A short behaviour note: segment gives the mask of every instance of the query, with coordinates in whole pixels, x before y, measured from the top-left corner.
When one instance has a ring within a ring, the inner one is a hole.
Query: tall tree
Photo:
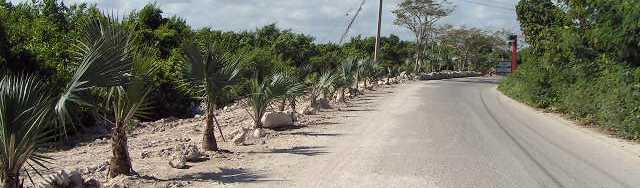
[[[423,55],[427,45],[433,36],[434,24],[442,18],[448,16],[454,9],[450,8],[447,0],[437,1],[439,0],[405,0],[398,4],[398,8],[392,12],[396,15],[396,18],[394,24],[406,27],[409,30],[414,33],[416,39],[415,60],[415,68],[417,72],[422,64]]]
[[[564,12],[550,0],[523,0],[518,3],[517,7],[518,20],[520,21],[522,29],[526,37],[526,42],[535,49],[540,48],[554,47],[554,45],[550,45],[554,41],[558,41],[559,33],[554,31],[553,29],[566,24],[566,16]]]

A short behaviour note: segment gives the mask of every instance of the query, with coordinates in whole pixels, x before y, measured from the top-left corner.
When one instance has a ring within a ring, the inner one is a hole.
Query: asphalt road
[[[505,97],[496,90],[497,80],[486,78],[468,78],[438,81],[416,81],[395,89],[393,94],[385,99],[373,109],[359,109],[361,118],[356,122],[351,122],[351,135],[334,139],[327,155],[321,156],[298,166],[296,175],[291,175],[288,183],[278,185],[289,187],[450,187],[454,188],[475,187],[568,187],[585,188],[589,187],[614,188],[619,187],[640,188],[640,156],[635,152],[638,146],[617,140],[585,128],[578,127],[557,117],[540,112]]]

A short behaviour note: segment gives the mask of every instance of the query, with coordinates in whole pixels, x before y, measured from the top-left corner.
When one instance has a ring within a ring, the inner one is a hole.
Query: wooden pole
[[[511,73],[515,73],[517,71],[518,65],[518,52],[517,39],[517,35],[513,35],[509,38],[512,40],[512,62],[511,69],[512,67]]]
[[[374,57],[374,63],[376,63],[378,62],[378,58],[380,42],[381,28],[382,16],[382,12],[383,0],[380,0],[378,15],[377,30],[376,40],[375,44]]]

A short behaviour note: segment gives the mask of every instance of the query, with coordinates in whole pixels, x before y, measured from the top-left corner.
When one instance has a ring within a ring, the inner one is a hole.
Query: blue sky
[[[272,23],[277,23],[280,27],[287,28],[313,36],[320,42],[334,42],[338,40],[347,23],[347,12],[355,12],[361,0],[63,0],[67,5],[80,2],[97,3],[98,7],[108,12],[115,12],[123,15],[134,9],[139,9],[149,2],[155,2],[164,10],[166,15],[177,15],[186,19],[189,24],[195,28],[208,26],[215,29],[240,31],[241,30],[252,30],[258,27]],[[519,25],[513,8],[518,0],[449,0],[456,8],[452,15],[444,19],[439,23],[461,26],[469,26],[487,28],[493,30],[506,29],[520,34]],[[351,30],[350,36],[359,35],[375,35],[378,0],[366,0],[363,10]],[[400,0],[384,0],[383,11],[383,35],[395,34],[406,40],[412,40],[412,34],[403,28],[392,24],[394,17],[391,12]],[[32,0],[10,0],[13,2],[28,1]]]

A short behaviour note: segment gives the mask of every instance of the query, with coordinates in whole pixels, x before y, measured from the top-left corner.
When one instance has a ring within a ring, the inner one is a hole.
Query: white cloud
[[[267,24],[275,23],[284,28],[290,28],[294,31],[301,32],[314,36],[320,42],[336,41],[344,30],[348,19],[346,15],[347,11],[355,11],[361,0],[64,0],[66,4],[71,4],[81,2],[97,3],[99,8],[123,14],[135,9],[139,9],[149,2],[155,2],[169,15],[177,15],[184,18],[191,25],[195,28],[208,26],[216,29],[237,31],[242,30],[252,30]],[[504,7],[513,7],[517,0],[449,0],[457,7],[452,15],[442,21],[442,23],[499,29],[506,29],[519,32],[519,27],[514,11],[509,11],[502,8],[488,7],[481,4]],[[353,26],[350,35],[374,35],[376,27],[378,0],[367,0],[359,17]],[[391,12],[400,0],[384,0],[383,29],[383,35],[395,34],[404,39],[412,39],[412,35],[403,28],[392,24],[394,17]],[[15,2],[30,0],[11,0]]]

